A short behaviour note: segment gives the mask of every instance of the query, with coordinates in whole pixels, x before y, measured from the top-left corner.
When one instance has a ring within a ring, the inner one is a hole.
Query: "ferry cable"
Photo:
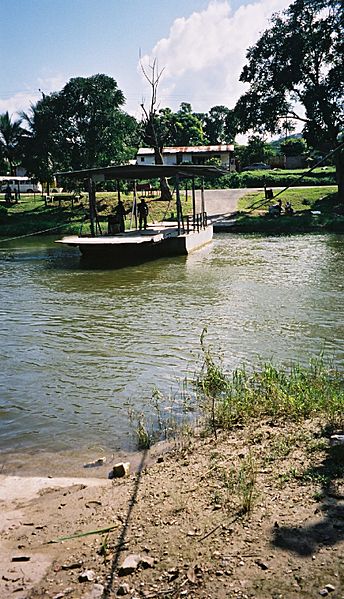
[[[2,239],[0,239],[0,243],[4,243],[10,241],[27,237],[37,235],[44,233],[61,228],[66,226],[67,222],[59,225],[42,230],[13,237]],[[83,219],[79,219],[74,221],[72,222],[74,223],[83,222]]]

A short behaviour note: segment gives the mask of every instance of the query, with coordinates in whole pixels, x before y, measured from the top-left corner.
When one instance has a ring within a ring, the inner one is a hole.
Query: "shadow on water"
[[[141,260],[140,258],[132,259],[125,259],[127,258],[118,259],[115,263],[110,260],[94,260],[81,256],[78,265],[81,271],[120,271],[124,269],[130,269],[147,264],[150,268],[152,264],[156,263],[160,266],[173,260],[177,260],[178,263],[185,262],[188,256],[181,256],[169,258],[162,257],[160,258],[145,258],[145,260]]]
[[[47,261],[40,280],[40,284],[55,294],[84,293],[91,293],[96,297],[100,296],[105,293],[104,298],[108,298],[108,294],[118,292],[123,293],[123,301],[136,301],[136,294],[144,295],[157,286],[163,290],[164,285],[175,279],[178,272],[179,282],[187,277],[186,265],[188,257],[184,256],[175,258],[161,258],[153,261],[115,267],[105,264],[101,265],[89,263],[78,256],[75,260],[72,256],[57,257],[56,254],[53,259]],[[112,312],[111,304],[107,308],[107,313]]]
[[[146,271],[149,278],[154,278],[156,272],[164,268],[169,266],[172,262],[179,265],[184,265],[189,257],[185,256],[153,258],[142,260],[138,258],[135,260],[128,260],[124,257],[115,263],[110,260],[95,260],[89,259],[81,255],[79,250],[70,248],[63,248],[53,245],[54,240],[35,245],[27,244],[16,247],[13,243],[7,248],[0,248],[0,262],[13,263],[37,264],[41,263],[47,271],[55,270],[57,273],[73,271],[82,273],[119,272],[127,271],[129,273],[135,274],[135,269],[139,268],[142,272],[142,267]]]
[[[35,264],[41,262],[47,267],[51,267],[55,265],[58,267],[67,267],[75,268],[80,260],[80,254],[71,250],[65,252],[54,243],[56,237],[30,237],[22,239],[12,239],[0,245],[0,262],[33,263]]]
[[[298,525],[292,526],[280,526],[273,529],[272,545],[280,549],[287,550],[302,556],[310,556],[317,552],[321,546],[333,546],[343,541],[344,537],[344,494],[339,487],[339,483],[343,481],[344,446],[328,446],[323,462],[320,465],[308,468],[302,475],[302,479],[306,481],[319,481],[321,485],[321,506],[317,509],[316,513],[322,512],[323,516],[320,521],[303,527]]]

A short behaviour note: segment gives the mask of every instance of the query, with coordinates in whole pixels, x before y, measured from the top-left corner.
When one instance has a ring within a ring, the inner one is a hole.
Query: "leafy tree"
[[[136,120],[121,110],[124,100],[123,94],[118,88],[115,80],[105,75],[99,74],[86,78],[79,77],[70,80],[60,92],[45,96],[32,108],[30,115],[23,115],[29,127],[24,146],[26,163],[30,171],[43,180],[49,181],[53,172],[57,170],[79,169],[107,165],[111,163],[122,163],[135,155],[138,137]]]
[[[156,126],[164,146],[191,146],[202,145],[206,142],[203,130],[202,122],[196,114],[192,112],[192,106],[188,103],[181,103],[179,110],[175,113],[168,108],[161,109],[158,113]]]
[[[261,137],[257,136],[251,136],[248,141],[247,146],[236,146],[236,154],[240,161],[243,166],[251,164],[257,162],[268,162],[271,157],[274,153],[270,145],[264,141]]]
[[[306,142],[301,137],[300,139],[294,138],[290,138],[280,144],[280,148],[281,152],[287,156],[296,156],[301,155],[305,153],[307,149]]]
[[[15,175],[15,167],[20,161],[19,157],[20,143],[23,131],[21,125],[21,120],[12,121],[7,111],[6,113],[0,115],[0,155],[2,160],[8,165],[11,175]]]
[[[343,56],[344,46],[343,23],[343,12],[341,0],[295,0],[286,10],[272,17],[272,26],[266,30],[256,44],[247,51],[248,64],[244,67],[240,79],[250,85],[249,89],[239,100],[235,109],[242,133],[251,129],[261,132],[277,133],[281,131],[283,122],[287,117],[303,123],[303,134],[308,144],[324,153],[338,147],[337,138],[343,125],[344,109],[344,65]],[[337,151],[335,155],[339,195],[344,201],[344,151]]]
[[[70,80],[59,94],[58,103],[59,116],[62,121],[65,137],[64,146],[69,156],[72,168],[81,168],[107,165],[111,162],[120,163],[133,156],[132,147],[137,125],[135,119],[123,112],[121,108],[125,101],[122,91],[118,89],[116,81],[112,78],[103,74],[99,74],[87,78],[79,77]]]
[[[58,117],[59,113],[59,93],[54,93],[48,96],[44,96],[36,105],[32,106],[29,114],[22,112],[22,118],[28,129],[26,129],[22,139],[22,162],[28,172],[35,175],[41,182],[47,182],[49,191],[49,185],[53,178],[53,173],[60,169],[69,169],[70,165],[68,159],[68,154],[66,154],[64,144],[60,145],[63,138],[63,126],[61,121]]]
[[[236,118],[233,110],[231,110],[224,106],[213,106],[208,113],[204,115],[204,129],[208,142],[213,145],[225,143],[233,143],[236,133]]]
[[[185,146],[204,145],[205,139],[201,120],[192,112],[191,104],[183,102],[181,103],[179,111],[175,115],[174,122],[175,120],[175,145],[180,146]]]

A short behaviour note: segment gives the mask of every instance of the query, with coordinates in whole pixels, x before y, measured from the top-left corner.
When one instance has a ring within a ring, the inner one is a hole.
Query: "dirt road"
[[[233,213],[237,210],[237,206],[239,199],[248,193],[254,191],[260,190],[257,188],[251,189],[243,188],[241,189],[227,189],[205,190],[205,199],[206,211],[212,221],[225,215],[229,215]],[[197,192],[196,198],[197,202],[197,211],[200,211],[200,199],[201,195],[199,190]]]

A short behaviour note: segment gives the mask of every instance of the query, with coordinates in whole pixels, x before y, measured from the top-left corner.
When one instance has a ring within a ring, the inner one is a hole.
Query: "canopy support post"
[[[95,238],[95,228],[94,224],[95,218],[95,198],[94,183],[91,177],[88,180],[88,188],[89,206],[90,224],[90,228],[91,236]]]
[[[137,231],[138,226],[137,217],[137,182],[138,181],[134,180],[134,184],[133,191],[134,198],[132,210],[132,216],[134,215],[135,228]]]
[[[180,196],[179,180],[179,176],[177,173],[176,178],[176,207],[177,213],[178,231],[178,235],[182,234],[181,233],[181,229],[183,218],[182,214],[182,210]]]
[[[88,188],[89,204],[90,224],[90,228],[91,236],[95,238],[98,229],[101,236],[102,233],[98,217],[96,203],[96,190],[94,181],[90,177],[88,180]]]
[[[195,185],[195,178],[193,175],[192,180],[192,204],[193,222],[193,230],[195,230],[196,224],[196,204]]]
[[[202,212],[201,219],[201,224],[204,229],[206,225],[205,220],[205,207],[204,188],[204,179],[202,176],[201,193],[201,214]]]

